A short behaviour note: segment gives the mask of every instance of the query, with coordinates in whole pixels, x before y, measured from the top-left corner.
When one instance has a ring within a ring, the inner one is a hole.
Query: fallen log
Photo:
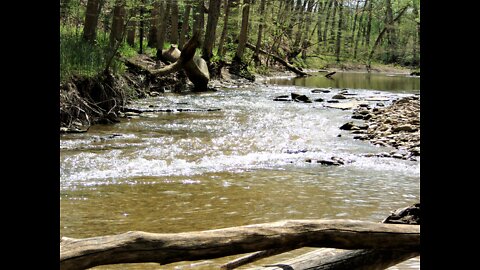
[[[326,78],[331,79],[332,79],[331,76],[332,76],[337,73],[334,71],[332,72],[330,72],[325,75]]]
[[[273,54],[266,52],[265,50],[259,49],[259,52],[266,55],[271,57],[278,62],[284,66],[289,70],[300,76],[309,76],[311,75],[301,70],[290,64],[283,59]],[[246,47],[250,49],[255,51],[256,48],[257,47],[247,42],[246,45]]]
[[[376,270],[385,269],[401,262],[420,255],[419,249],[411,250],[392,250],[380,249],[358,250],[344,250],[328,248],[322,248],[285,261],[272,265],[248,269],[251,270],[282,270],[286,269],[297,270],[342,270],[347,269],[370,270]],[[382,223],[389,223],[400,224],[397,220],[401,218],[406,219],[405,224],[411,224],[420,225],[420,203],[399,209],[391,213]],[[243,260],[248,261],[245,257]],[[251,259],[249,262],[255,261]]]
[[[251,268],[248,270],[283,270],[287,269],[292,270],[338,270],[342,269],[369,270],[376,270],[385,269],[406,260],[420,255],[419,251],[391,250],[377,250],[373,249],[363,250],[344,250],[327,248],[323,248],[302,255],[295,258],[271,265],[266,265],[261,267]]]
[[[82,239],[77,239],[62,237],[60,244],[60,270],[71,270],[84,269],[101,265],[125,263],[139,263],[154,262],[165,264],[182,261],[189,261],[215,258],[277,248],[326,247],[345,249],[418,249],[420,242],[420,229],[419,225],[386,224],[362,221],[337,219],[339,220],[290,220],[196,232],[174,233],[152,233],[137,231],[132,231],[117,235],[102,236]]]

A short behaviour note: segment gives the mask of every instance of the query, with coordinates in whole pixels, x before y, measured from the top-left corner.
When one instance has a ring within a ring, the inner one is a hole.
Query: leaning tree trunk
[[[389,25],[385,25],[381,32],[379,34],[368,56],[367,63],[367,70],[371,71],[370,70],[371,66],[371,61],[373,57],[375,50],[380,43],[384,35],[387,31],[390,25],[392,25],[397,21],[399,20],[401,16],[402,16],[409,6],[410,5],[406,5],[399,13],[391,22]]]
[[[297,68],[278,56],[267,52],[263,50],[260,49],[259,52],[263,54],[267,55],[271,57],[276,61],[284,66],[284,67],[293,72],[299,76],[307,76],[311,75]],[[246,45],[248,49],[254,50],[257,48],[248,42]]]

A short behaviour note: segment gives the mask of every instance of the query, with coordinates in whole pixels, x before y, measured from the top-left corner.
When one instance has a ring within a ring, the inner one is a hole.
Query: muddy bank
[[[368,156],[390,157],[411,160],[419,160],[420,152],[420,96],[416,95],[399,99],[393,102],[390,106],[384,107],[361,107],[354,110],[352,118],[357,119],[365,120],[366,123],[362,125],[356,124],[352,121],[347,123],[340,127],[340,129],[349,130],[355,134],[354,139],[365,140],[379,146],[389,146],[397,149],[388,153],[372,154],[368,154]]]

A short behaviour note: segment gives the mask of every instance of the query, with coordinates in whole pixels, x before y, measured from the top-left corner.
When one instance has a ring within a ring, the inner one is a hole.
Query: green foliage
[[[101,72],[103,66],[106,60],[105,46],[108,46],[108,42],[101,38],[98,39],[96,44],[91,44],[83,41],[81,36],[75,34],[72,28],[68,27],[60,27],[60,78],[62,82],[73,75],[77,75],[91,77]]]
[[[109,45],[109,40],[108,35],[99,33],[97,37],[96,42],[92,44],[83,40],[81,35],[78,35],[73,27],[65,26],[60,26],[60,80],[64,81],[74,75],[88,77],[92,77],[103,71],[110,56],[111,56],[112,50]],[[114,73],[122,73],[125,69],[123,63],[114,58],[114,59],[111,65],[111,71]],[[125,48],[126,46],[121,47],[127,53],[129,52]]]

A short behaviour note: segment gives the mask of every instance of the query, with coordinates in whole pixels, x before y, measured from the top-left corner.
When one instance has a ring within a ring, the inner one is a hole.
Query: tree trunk
[[[330,31],[330,37],[327,43],[328,43],[328,51],[330,51],[333,49],[331,45],[330,47],[330,43],[334,44],[333,43],[335,39],[335,34],[336,16],[338,4],[338,0],[333,0],[333,7],[331,24]]]
[[[181,261],[190,261],[214,258],[282,247],[327,247],[345,249],[396,249],[419,250],[420,244],[420,225],[412,225],[386,224],[371,222],[337,219],[339,220],[292,220],[220,229],[207,231],[170,234],[133,231],[117,235],[104,236],[81,239],[75,239],[63,237],[60,243],[60,270],[75,270],[110,264],[153,262],[165,264]]]
[[[145,0],[142,0],[140,10],[140,18],[139,37],[139,54],[143,54],[143,48],[144,32],[145,28],[144,27],[145,23],[144,22],[144,12],[145,12],[144,8]]]
[[[86,9],[84,25],[83,34],[83,38],[85,41],[93,43],[94,42],[96,38],[98,19],[101,7],[100,2],[99,0],[88,0]]]
[[[165,42],[166,30],[168,22],[169,16],[169,10],[170,6],[167,2],[171,1],[169,0],[160,0],[158,7],[160,18],[162,18],[161,22],[158,28],[157,37],[157,55],[156,55],[158,59],[161,59],[162,55],[162,50]]]
[[[343,26],[342,27],[343,19],[343,0],[339,0],[338,6],[339,4],[339,18],[337,31],[336,44],[335,54],[336,56],[336,62],[339,63],[340,61],[341,43],[342,34],[342,30]]]
[[[159,24],[159,18],[161,18],[159,14],[158,5],[158,1],[160,0],[154,1],[153,8],[151,12],[151,17],[149,21],[150,25],[148,35],[148,41],[147,46],[151,48],[156,48],[157,46],[157,36]]]
[[[293,72],[299,76],[309,76],[309,74],[304,72],[301,70],[297,68],[278,56],[272,54],[260,49],[259,52],[269,56],[271,57],[279,63],[281,64],[289,70]],[[246,45],[246,47],[252,50],[254,50],[257,48],[248,42]]]
[[[127,43],[132,47],[136,46],[135,45],[136,22],[136,20],[131,19],[128,24],[127,29]],[[130,16],[133,17],[135,16],[135,9],[131,9],[130,12]]]
[[[204,0],[196,0],[196,2],[193,9],[194,11],[194,25],[193,29],[194,35],[198,32],[200,39],[200,43],[203,44],[204,30],[204,16],[205,12],[204,5]]]
[[[417,66],[419,65],[419,59],[417,51],[418,49],[417,45],[418,43],[418,39],[420,36],[420,23],[418,22],[416,22],[416,31],[413,35],[413,46],[412,50],[413,58],[412,65]],[[419,11],[418,9],[417,2],[414,0],[413,3],[413,10],[415,17],[415,19],[418,19],[419,15]]]
[[[323,15],[325,10],[326,2],[322,2],[320,6],[320,3],[317,9],[317,50],[316,48],[317,54],[320,53],[321,43],[323,41],[322,34],[322,23]],[[328,0],[324,0],[326,1]]]
[[[282,270],[286,269],[303,270],[344,270],[348,269],[363,270],[376,270],[385,269],[401,262],[420,255],[419,251],[389,250],[377,250],[373,249],[363,250],[343,250],[326,248],[322,248],[302,255],[298,257],[282,262],[277,263],[273,265],[269,265],[262,267],[251,268],[248,270]]]
[[[366,31],[365,36],[365,45],[367,50],[369,49],[370,43],[371,28],[372,22],[372,0],[370,0],[368,3],[368,18]]]
[[[294,43],[292,47],[294,52],[295,51],[299,51],[299,47],[301,39],[302,39],[303,31],[303,26],[305,23],[305,6],[306,8],[307,1],[303,1],[303,6],[302,4],[302,0],[297,0],[296,10],[297,24],[297,31],[295,37]]]
[[[354,44],[353,58],[356,59],[357,57],[358,46],[360,38],[361,28],[360,26],[363,24],[363,20],[366,6],[369,1],[367,0],[365,0],[362,10],[361,15],[359,21],[359,25],[356,36],[354,32]]]
[[[328,25],[330,21],[330,10],[335,0],[327,0],[329,1],[328,4],[326,11],[326,15],[324,27],[323,37],[323,41],[324,49],[328,48],[327,47],[328,40],[327,37],[328,29]]]
[[[386,0],[386,17],[385,21],[387,38],[387,63],[393,63],[397,61],[397,40],[395,30],[393,23],[393,13],[392,9],[391,0]]]
[[[179,48],[182,48],[185,43],[186,38],[188,33],[189,24],[189,20],[191,9],[191,5],[190,1],[186,1],[185,5],[185,10],[183,16],[181,32],[179,40]]]
[[[302,59],[305,60],[306,60],[307,55],[306,53],[308,46],[309,48],[310,38],[309,34],[310,32],[310,28],[312,21],[312,13],[314,5],[314,0],[309,0],[308,2],[307,9],[305,31],[304,38],[302,44]]]
[[[354,40],[355,38],[355,32],[357,25],[358,10],[359,6],[360,0],[356,0],[355,12],[353,21],[351,37],[351,50],[353,51],[354,46],[355,42]]]
[[[259,56],[259,51],[261,46],[262,38],[262,34],[265,22],[265,0],[261,0],[260,5],[260,22],[258,27],[258,31],[257,38],[256,46],[253,57],[256,66],[259,66],[261,63]]]
[[[215,42],[217,25],[220,12],[221,0],[209,0],[209,10],[206,29],[205,36],[202,49],[202,58],[206,60],[208,64],[213,55],[213,49]]]
[[[230,1],[228,0],[224,0],[224,21],[223,28],[219,43],[218,48],[218,54],[221,60],[222,58],[223,60],[224,50],[224,43],[227,35],[228,29],[228,22],[230,10]]]
[[[170,42],[172,44],[178,44],[179,37],[178,30],[178,19],[179,13],[178,4],[178,0],[173,0],[171,8],[171,23]]]
[[[371,61],[376,48],[380,43],[384,34],[386,33],[388,28],[389,28],[388,25],[385,25],[381,32],[379,34],[368,56],[367,63],[367,69],[370,70],[371,66]],[[407,9],[409,5],[408,5],[404,7],[399,13],[391,22],[391,24],[394,24],[397,20],[401,19],[400,18],[404,13]]]
[[[240,32],[238,40],[239,40],[238,44],[234,58],[234,61],[242,61],[248,37],[248,26],[249,18],[250,0],[243,0],[242,19],[241,29]]]
[[[110,47],[112,48],[115,46],[116,42],[121,42],[122,40],[121,41],[123,34],[124,29],[125,7],[125,0],[116,0],[114,9],[113,13],[112,24],[110,35]]]
[[[371,250],[343,250],[327,248],[322,248],[285,261],[277,263],[274,265],[255,268],[249,270],[280,270],[284,269],[307,270],[343,270],[347,269],[366,270],[376,270],[385,269],[401,262],[420,255],[419,249],[409,250],[389,250],[385,249]],[[420,204],[413,204],[413,205],[395,210],[386,218],[381,222],[391,224],[409,224],[420,225],[421,219]],[[278,254],[280,251],[276,249],[251,254],[252,258],[248,256],[242,257],[243,261],[253,262],[258,257],[268,257],[268,254]],[[242,261],[236,261],[235,265],[241,266]]]

